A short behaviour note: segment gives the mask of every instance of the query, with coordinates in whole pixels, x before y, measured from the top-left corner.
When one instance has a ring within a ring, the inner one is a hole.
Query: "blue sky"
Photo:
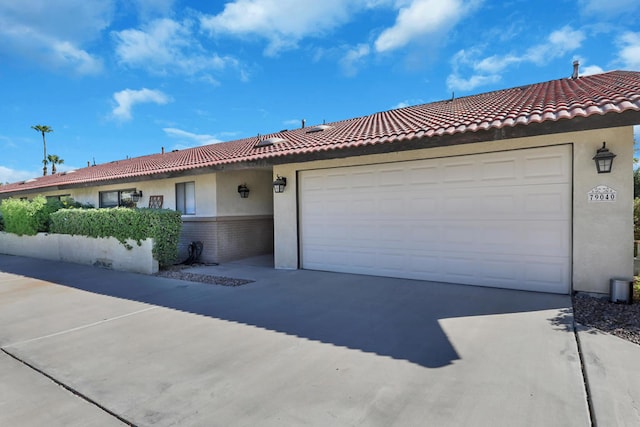
[[[617,69],[640,70],[640,1],[632,0],[489,1],[485,0],[255,0],[215,1],[141,0],[0,0],[0,182],[12,182],[42,175],[42,138],[31,126],[39,123],[55,129],[47,137],[48,152],[65,159],[60,171],[131,157],[219,142],[299,127],[302,119],[309,125],[351,118],[400,107],[505,88],[571,76],[573,59],[581,62],[581,75]]]

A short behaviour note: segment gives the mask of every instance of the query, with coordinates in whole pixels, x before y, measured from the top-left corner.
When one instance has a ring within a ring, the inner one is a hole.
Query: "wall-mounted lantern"
[[[248,196],[250,191],[246,184],[242,184],[238,186],[238,190],[237,190],[240,195],[241,198],[248,198]]]
[[[278,174],[276,179],[273,183],[274,191],[276,193],[283,193],[286,186],[286,177],[280,177]]]
[[[135,203],[139,202],[139,201],[143,196],[143,194],[141,190],[131,193],[131,200]]]
[[[609,151],[606,147],[606,142],[603,142],[602,148],[598,149],[596,154],[593,158],[596,164],[598,174],[599,173],[611,173],[613,160],[616,156],[615,154]]]

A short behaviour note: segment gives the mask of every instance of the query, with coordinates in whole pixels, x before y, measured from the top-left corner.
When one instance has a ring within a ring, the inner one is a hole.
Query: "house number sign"
[[[605,185],[601,185],[593,188],[587,193],[589,202],[616,202],[616,190]]]

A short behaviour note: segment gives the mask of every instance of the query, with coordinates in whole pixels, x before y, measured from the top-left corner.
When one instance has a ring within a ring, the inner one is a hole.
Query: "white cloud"
[[[603,73],[604,71],[602,68],[596,65],[592,65],[588,66],[585,66],[580,73],[580,75],[586,76],[591,75]]]
[[[392,109],[396,109],[403,108],[416,105],[424,104],[425,102],[424,100],[417,98],[419,99],[410,99],[404,100],[392,107]]]
[[[98,73],[102,68],[102,61],[83,47],[99,37],[101,33],[111,22],[115,1],[60,0],[55,2],[47,0],[25,0],[20,2],[4,1],[0,2],[0,51],[8,55],[21,58],[37,63],[46,68],[69,68],[80,74]]]
[[[630,14],[639,8],[640,4],[637,0],[580,0],[579,5],[583,13],[591,15],[595,15],[601,18],[611,18],[623,14]]]
[[[79,74],[95,74],[101,71],[102,67],[102,61],[91,55],[85,51],[74,47],[71,43],[64,41],[66,42],[58,42],[54,43],[53,48],[54,53],[60,60],[62,62],[74,67]]]
[[[35,177],[42,175],[42,170],[36,171],[26,171],[13,169],[0,165],[0,183],[4,184],[7,183],[13,183],[26,180]]]
[[[375,49],[379,52],[389,51],[403,47],[413,41],[438,32],[445,31],[454,26],[457,22],[474,8],[474,2],[464,2],[460,0],[414,0],[410,1],[399,1],[397,4],[400,8],[394,25],[381,33],[375,42]]]
[[[502,78],[498,75],[473,75],[465,79],[459,76],[453,74],[447,77],[447,85],[451,90],[470,91],[478,87],[486,85],[491,84],[497,83]]]
[[[370,53],[370,49],[369,45],[365,44],[360,44],[356,46],[347,50],[346,54],[344,55],[340,61],[340,64],[345,75],[349,76],[353,76],[357,74],[358,68],[363,62],[363,61]]]
[[[562,56],[581,47],[582,43],[585,38],[584,32],[566,26],[558,30],[552,32],[548,38],[546,43],[542,43],[529,48],[521,59],[524,61],[532,62],[538,65],[543,65],[547,63],[551,60]]]
[[[483,48],[477,47],[458,51],[452,58],[452,72],[447,79],[447,83],[450,90],[469,91],[481,86],[495,83],[501,80],[501,73],[513,65],[517,65],[526,62],[541,66],[556,58],[561,57],[581,47],[585,38],[584,31],[575,30],[571,27],[566,26],[558,30],[552,32],[544,43],[537,44],[529,48],[521,55],[512,54],[494,55],[482,58]],[[463,70],[467,70],[471,75],[467,77],[463,77]],[[598,67],[593,66],[588,70],[592,72],[597,71]]]
[[[237,67],[239,62],[230,56],[220,56],[214,53],[206,52],[193,33],[192,27],[193,23],[189,21],[178,22],[170,19],[159,19],[151,22],[142,29],[129,29],[112,33],[116,43],[116,55],[121,64],[135,68],[141,68],[156,74],[179,74],[194,75],[214,70],[221,70],[228,66]],[[211,80],[216,81],[213,77],[208,76]]]
[[[485,58],[474,64],[474,70],[481,72],[491,74],[499,73],[500,72],[512,64],[520,62],[522,59],[516,56],[512,55],[498,56],[500,55],[494,55],[489,57]]]
[[[620,51],[618,55],[618,59],[623,65],[624,69],[636,70],[640,70],[640,32],[636,33],[632,32],[627,32],[622,35],[618,41],[620,47]]]
[[[176,149],[180,149],[189,148],[195,146],[200,146],[219,143],[223,141],[222,140],[213,135],[203,134],[197,134],[179,129],[175,128],[163,128],[163,130],[167,136],[183,141],[186,141],[185,144],[179,144],[173,147]]]
[[[131,111],[134,105],[142,103],[154,103],[160,105],[168,104],[172,100],[167,95],[160,91],[144,88],[140,90],[127,89],[114,93],[113,97],[117,104],[117,105],[112,112],[113,117],[124,121],[132,119]]]
[[[322,35],[349,21],[353,13],[364,8],[378,7],[391,4],[388,0],[362,0],[347,2],[343,0],[327,0],[310,2],[297,0],[236,0],[226,4],[223,11],[217,15],[203,15],[200,19],[202,28],[213,35],[226,34],[239,37],[251,36],[260,39],[265,39],[268,43],[265,51],[266,55],[275,55],[284,50],[295,48],[301,40],[306,37]]]

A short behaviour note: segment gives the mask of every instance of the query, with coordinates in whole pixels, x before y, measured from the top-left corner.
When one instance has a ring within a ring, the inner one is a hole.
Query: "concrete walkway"
[[[275,426],[294,425],[574,426],[587,426],[591,424],[569,297],[563,296],[374,277],[306,271],[277,271],[265,266],[263,258],[191,271],[255,281],[235,288],[188,282],[0,254],[0,425],[43,426],[93,425]],[[604,380],[588,370],[599,425],[637,425],[638,419],[618,396],[607,370]],[[590,348],[585,357],[588,363],[606,349],[606,364],[622,362],[621,356],[640,361],[640,346],[612,352],[613,344],[599,341],[596,333],[582,340]],[[640,383],[630,376],[626,393]],[[610,401],[621,405],[610,410]]]

